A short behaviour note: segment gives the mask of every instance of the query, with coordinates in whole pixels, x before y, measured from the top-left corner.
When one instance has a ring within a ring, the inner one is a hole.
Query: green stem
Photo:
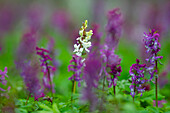
[[[155,85],[156,89],[155,87],[156,99],[156,107],[158,107],[158,97],[157,93],[158,95],[157,84],[157,79],[159,78],[155,77],[156,84]]]
[[[75,94],[76,90],[76,81],[74,81],[73,85],[74,83],[73,94]]]
[[[157,75],[158,73],[157,60],[155,62],[156,64],[155,69],[156,67],[156,71],[155,82],[155,90],[156,102],[156,107],[158,107],[158,86],[157,88],[158,84],[158,76]],[[154,55],[157,56],[157,54]]]
[[[48,67],[48,64],[46,62],[46,66],[48,73],[48,78],[50,82],[50,88],[51,86],[50,90],[51,88],[51,95],[53,101],[53,95],[52,86],[52,82],[50,74],[50,71]]]
[[[104,75],[103,84],[103,90],[104,92],[105,82],[105,77]]]
[[[115,89],[116,85],[115,87],[113,82],[112,81],[113,85],[113,92],[115,97],[116,93],[116,87]],[[112,79],[114,79],[114,75],[113,74]]]
[[[114,96],[116,96],[116,88],[114,87],[117,87],[113,85],[113,88]]]
[[[76,86],[76,81],[74,80],[72,80],[72,88],[71,101],[71,108],[73,108],[73,94],[75,94]]]
[[[73,94],[75,94],[76,86],[76,81],[74,79],[72,82],[72,92],[71,101],[73,101]]]
[[[27,105],[27,103],[31,94],[30,92],[29,92],[25,105]]]

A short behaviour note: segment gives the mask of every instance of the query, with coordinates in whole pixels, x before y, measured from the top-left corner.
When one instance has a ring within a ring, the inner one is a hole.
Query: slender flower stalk
[[[129,73],[132,78],[132,82],[130,86],[131,92],[132,93],[130,93],[133,98],[133,103],[134,101],[135,96],[137,93],[141,93],[141,97],[143,92],[144,92],[145,88],[142,87],[142,83],[143,84],[146,82],[144,78],[143,80],[144,76],[144,73],[143,75],[146,65],[147,64],[139,64],[140,60],[138,59],[136,59],[136,63],[131,65]]]
[[[104,91],[105,85],[105,81],[106,77],[104,75],[103,82],[103,86],[102,90]]]
[[[158,107],[158,71],[156,71],[155,80],[155,89],[156,103],[156,107]],[[157,59],[155,62],[156,66],[155,64],[155,70],[158,70],[157,63]],[[155,56],[157,56],[156,53]]]
[[[88,31],[86,31],[86,30],[88,26],[87,24],[88,22],[86,19],[85,21],[81,27],[79,31],[79,35],[81,36],[76,39],[77,40],[77,44],[74,44],[74,51],[73,51],[75,54],[74,53],[70,62],[71,63],[68,67],[68,71],[72,71],[73,73],[73,75],[68,79],[72,81],[72,94],[76,93],[75,92],[76,86],[76,80],[78,83],[79,81],[78,86],[80,86],[81,76],[80,78],[82,68],[83,68],[85,64],[84,63],[85,58],[82,57],[85,57],[86,53],[88,53],[91,51],[88,49],[91,45],[91,44],[90,40],[93,33],[92,30]],[[72,101],[72,96],[71,99]]]
[[[160,51],[161,45],[159,42],[159,39],[160,35],[153,29],[154,30],[150,30],[150,32],[148,34],[144,33],[144,38],[145,48],[147,49],[146,53],[147,53],[151,56],[145,60],[148,61],[151,65],[152,66],[148,67],[148,70],[151,76],[150,78],[150,82],[153,78],[154,76],[155,78],[155,89],[156,103],[156,107],[158,107],[158,88],[157,90],[158,86],[158,61],[161,65],[160,59],[164,58],[162,57],[164,56],[159,56],[158,53]]]
[[[52,61],[52,58],[48,55],[49,53],[49,51],[43,48],[36,47],[37,55],[41,56],[40,60],[42,69],[42,71],[44,74],[43,78],[43,82],[45,87],[50,89],[51,91],[51,95],[53,100],[53,87],[54,89],[52,82],[52,76],[53,78],[52,72],[56,70],[55,67],[54,67],[50,65],[49,64],[49,60]]]

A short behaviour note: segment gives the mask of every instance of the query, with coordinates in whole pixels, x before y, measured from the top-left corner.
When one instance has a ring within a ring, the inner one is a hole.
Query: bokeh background
[[[47,48],[51,39],[54,45],[54,48],[57,70],[54,77],[54,81],[56,94],[64,95],[66,100],[70,97],[71,91],[71,82],[67,79],[73,74],[67,71],[67,67],[71,58],[73,47],[75,40],[78,36],[78,31],[83,21],[87,19],[89,22],[89,29],[93,24],[97,24],[100,26],[99,31],[102,32],[102,41],[105,37],[105,26],[107,22],[107,12],[114,8],[120,8],[121,13],[123,17],[123,24],[122,33],[118,47],[115,52],[123,59],[121,64],[123,72],[119,78],[120,80],[129,78],[129,70],[131,65],[135,62],[136,58],[140,59],[145,63],[145,59],[147,55],[145,51],[143,40],[143,33],[149,31],[149,29],[156,29],[160,34],[161,51],[159,52],[163,57],[162,61],[163,65],[159,65],[160,80],[159,82],[161,87],[160,88],[161,93],[170,101],[169,90],[170,84],[169,80],[170,80],[170,25],[170,0],[0,0],[0,69],[4,69],[5,65],[8,67],[8,71],[9,79],[8,77],[9,84],[14,95],[18,98],[26,98],[27,92],[24,91],[24,84],[21,77],[19,72],[16,67],[15,62],[19,55],[17,51],[25,33],[31,32],[36,32],[37,46]],[[26,43],[27,46],[31,45],[30,43]]]

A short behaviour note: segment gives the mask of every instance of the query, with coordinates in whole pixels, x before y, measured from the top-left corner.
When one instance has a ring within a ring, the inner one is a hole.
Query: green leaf
[[[28,113],[26,109],[20,108],[15,108],[15,112],[18,113]]]
[[[39,104],[40,108],[50,111],[53,111],[51,108],[44,104],[40,104],[40,106]]]
[[[60,111],[59,111],[56,103],[52,103],[54,104],[52,105],[54,113],[60,113]]]
[[[139,111],[139,113],[149,113],[149,111],[145,110],[141,110],[143,111]]]
[[[62,108],[68,106],[64,103],[63,102],[59,103],[59,108]]]
[[[147,106],[147,110],[151,112],[152,113],[159,113],[159,112],[158,108],[149,106],[148,108]]]
[[[164,112],[166,113],[170,113],[170,111],[166,111],[168,112]]]
[[[53,111],[49,111],[41,110],[43,111],[32,112],[35,113],[53,113]]]

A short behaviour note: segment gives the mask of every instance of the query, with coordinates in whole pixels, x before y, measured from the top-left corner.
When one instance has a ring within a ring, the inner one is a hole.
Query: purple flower
[[[94,92],[94,88],[97,88],[98,86],[99,76],[101,69],[101,61],[99,57],[98,57],[96,53],[91,53],[85,61],[86,66],[84,68],[83,74],[83,78],[85,81],[86,85],[84,89],[83,90],[83,95],[82,100],[84,100],[90,103],[90,111],[93,111],[95,108],[98,101],[96,96]]]
[[[111,68],[111,71],[108,73],[111,75],[110,78],[107,78],[108,81],[110,81],[110,83],[108,87],[109,87],[113,86],[111,85],[116,86],[118,78],[117,76],[120,76],[120,74],[122,71],[121,66],[115,65],[113,65],[109,68]]]
[[[46,66],[48,60],[51,60],[52,62],[52,58],[48,55],[49,51],[43,48],[36,47],[37,55],[41,56],[40,60],[41,64],[41,66]]]
[[[22,70],[21,76],[22,76],[26,85],[27,89],[30,93],[31,94],[34,96],[35,100],[39,101],[38,100],[38,98],[39,98],[44,96],[43,89],[41,87],[38,77],[39,69],[37,64],[31,65],[30,61],[29,63],[25,64],[24,68]]]
[[[52,86],[53,91],[54,93],[54,85],[50,84],[52,83],[53,74],[56,70],[56,68],[50,65],[49,66],[49,61],[52,61],[52,58],[48,55],[49,53],[49,51],[43,48],[36,47],[37,55],[39,55],[41,58],[40,59],[42,70],[43,74],[44,72],[43,81],[43,85],[47,88],[51,89]]]
[[[29,62],[29,61],[31,57],[36,52],[34,51],[36,47],[36,33],[34,32],[27,32],[29,33],[25,33],[22,38],[19,46],[16,53],[16,58],[17,56],[15,63],[17,68],[21,69],[22,71],[22,69],[25,64],[23,63],[28,62]]]
[[[146,82],[144,78],[143,80],[144,76],[144,73],[143,75],[144,71],[144,70],[146,66],[146,64],[139,64],[140,60],[138,59],[136,59],[136,63],[131,65],[129,73],[132,78],[132,82],[130,86],[131,91],[130,95],[131,94],[133,98],[136,94],[136,91],[142,94],[140,95],[142,96],[143,91],[144,93],[145,88],[142,88],[142,84],[144,84]]]
[[[118,44],[119,39],[121,35],[122,29],[122,24],[123,22],[121,14],[119,8],[115,8],[117,9],[112,9],[114,10],[109,11],[107,17],[108,15],[108,22],[106,26],[106,44],[107,44],[109,48],[115,48]]]
[[[115,55],[114,51],[118,44],[119,39],[121,35],[122,27],[123,20],[122,19],[121,13],[120,13],[118,8],[117,8],[108,12],[108,22],[106,26],[106,36],[104,48],[100,50],[101,56],[103,58],[103,62],[105,65],[106,66],[102,66],[104,72],[107,77],[107,79],[109,82],[109,87],[114,86],[116,86],[116,83],[118,79],[117,76],[120,76],[121,70],[120,62],[121,60],[118,55]],[[109,72],[107,71],[108,69],[109,71]]]
[[[160,36],[154,29],[152,30],[148,33],[149,34],[144,33],[144,38],[145,48],[147,49],[146,53],[148,53],[150,55],[149,58],[146,59],[146,61],[147,61],[152,65],[146,69],[149,71],[150,75],[151,75],[150,80],[152,80],[154,73],[157,73],[157,69],[154,69],[156,65],[156,62],[159,61],[159,63],[161,58],[162,60],[163,56],[158,56],[158,52],[160,51],[161,45],[159,42],[159,38]]]
[[[0,83],[5,86],[6,86],[7,82],[7,80],[5,78],[7,77],[8,79],[7,71],[7,67],[5,67],[4,71],[0,70]],[[2,92],[6,91],[6,90],[0,87],[0,91],[4,91]],[[11,87],[10,86],[6,89],[9,90],[10,90]]]
[[[153,29],[153,30],[148,33],[149,34],[144,33],[144,38],[145,46],[147,50],[146,52],[149,53],[150,52],[152,54],[158,53],[160,50],[161,44],[160,46],[159,39],[160,35]]]
[[[22,39],[17,51],[17,58],[15,62],[16,63],[16,67],[21,70],[21,75],[23,79],[28,90],[33,97],[34,95],[35,100],[37,100],[41,97],[44,96],[43,91],[39,82],[38,74],[39,72],[38,68],[39,69],[36,65],[36,62],[34,65],[31,58],[36,58],[34,57],[36,45],[36,33],[34,32],[30,32],[23,35]]]
[[[109,82],[109,87],[113,86],[111,85],[116,86],[116,83],[118,79],[117,76],[120,76],[120,74],[122,70],[121,71],[121,66],[119,66],[121,61],[121,57],[120,59],[119,56],[114,53],[114,49],[110,50],[109,49],[107,45],[105,45],[105,48],[100,50],[101,54],[101,55],[103,59],[103,63],[106,65],[102,67],[104,72],[107,77],[107,79]]]
[[[84,63],[82,61],[82,57],[80,56],[75,55],[77,54],[73,54],[72,58],[70,62],[70,65],[68,67],[68,71],[72,71],[73,73],[73,75],[68,79],[71,80],[79,82],[78,86],[79,85],[80,86],[81,77],[80,76],[82,72],[81,72],[84,65]]]

